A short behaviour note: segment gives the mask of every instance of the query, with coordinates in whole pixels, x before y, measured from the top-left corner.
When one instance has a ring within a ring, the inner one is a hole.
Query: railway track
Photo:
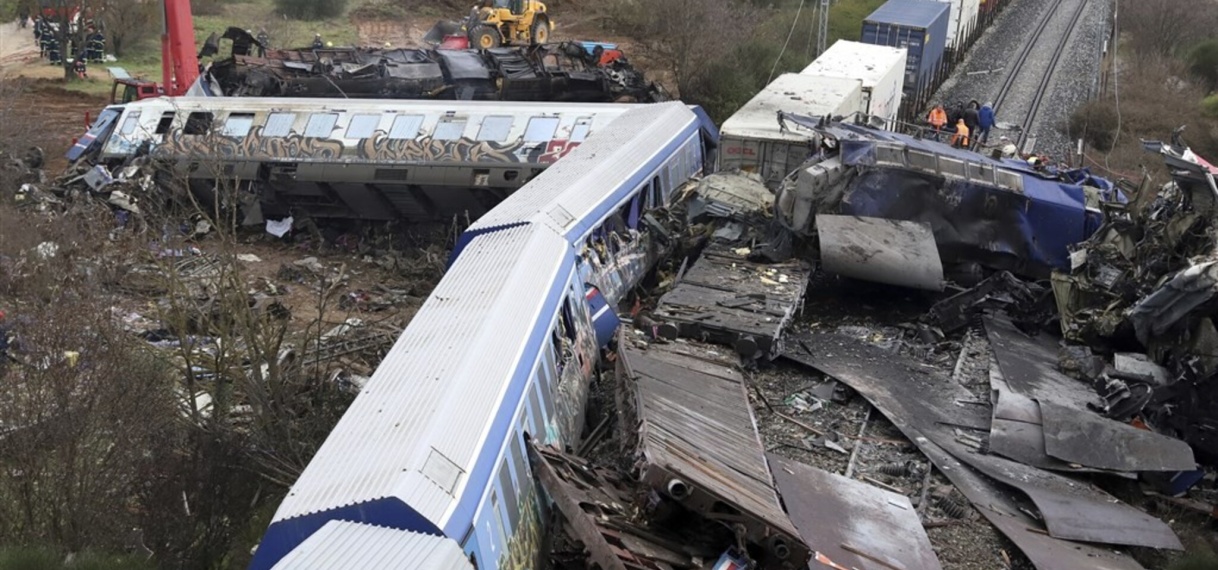
[[[1025,108],[1021,129],[1016,142],[1017,146],[1024,152],[1032,152],[1036,139],[1032,132],[1043,102],[1049,90],[1054,73],[1079,22],[1090,0],[1058,0],[1054,0],[1050,9],[1045,11],[1033,33],[1016,58],[995,99],[995,111],[1005,110],[1005,104],[1017,98],[1011,97],[1014,86],[1035,81],[1037,86]],[[1048,60],[1042,71],[1029,68],[1029,59],[1033,53],[1043,49],[1040,39],[1050,24],[1056,21],[1063,10],[1072,1],[1075,5],[1065,28],[1053,46],[1053,51],[1049,54],[1038,57],[1034,61]]]

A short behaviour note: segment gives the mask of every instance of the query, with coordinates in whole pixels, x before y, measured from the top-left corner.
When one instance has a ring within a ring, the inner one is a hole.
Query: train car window
[[[550,439],[546,427],[550,419],[555,417],[554,400],[553,393],[543,385],[538,384],[537,392],[538,392],[545,411],[545,418],[539,427],[537,437],[542,441],[548,443]],[[557,375],[553,370],[548,373],[552,376]],[[552,387],[557,382],[549,384]]]
[[[254,119],[254,113],[233,113],[228,116],[221,130],[222,136],[243,138],[248,134],[252,127]]]
[[[168,133],[172,126],[176,113],[172,111],[164,112],[156,127],[155,134],[164,134]]]
[[[655,176],[652,181],[651,189],[652,195],[652,203],[654,207],[662,207],[664,204],[664,194],[661,183],[661,179],[659,176]]]
[[[483,141],[498,142],[507,141],[513,124],[513,117],[509,116],[489,116],[484,118],[478,132],[476,139],[478,141]]]
[[[135,111],[128,115],[124,121],[119,131],[119,135],[127,136],[132,134],[138,125],[141,112]]]
[[[499,485],[503,494],[505,508],[507,515],[505,529],[509,537],[513,535],[519,523],[519,518],[517,496],[517,490],[513,482],[509,468],[509,463],[511,459],[510,454],[505,454],[503,462],[499,465],[499,476],[498,474]],[[509,447],[509,451],[513,451],[513,448]]]
[[[334,113],[315,113],[310,115],[305,128],[304,136],[312,138],[328,138],[331,136],[338,119],[338,114]]]
[[[366,114],[359,114],[353,116],[346,132],[346,138],[351,139],[364,139],[372,137],[381,119],[380,115]]]
[[[422,115],[400,115],[395,118],[390,130],[388,137],[395,140],[414,139],[418,137],[424,118]]]
[[[513,467],[515,471],[516,490],[518,495],[520,494],[520,486],[528,484],[531,479],[531,474],[529,468],[529,461],[527,451],[525,445],[525,439],[523,431],[518,431],[513,434],[512,440],[512,444],[515,449],[515,453],[513,456]],[[531,504],[529,506],[521,508],[532,508]]]
[[[574,326],[573,313],[571,309],[571,304],[569,299],[565,299],[562,308],[562,322],[565,335],[569,340],[574,341],[576,337],[576,331]]]
[[[467,121],[463,119],[459,120],[445,118],[440,120],[435,129],[433,136],[434,140],[447,141],[452,141],[459,140],[463,137]]]
[[[529,394],[530,406],[528,417],[530,424],[529,432],[538,438],[544,440],[544,431],[543,427],[545,422],[544,411],[541,405],[541,399],[539,395],[539,391],[543,385],[545,372],[539,368],[537,375],[537,379],[536,384]]]
[[[575,124],[572,129],[570,140],[572,142],[582,142],[586,139],[590,132],[592,117],[582,117],[577,119]]]
[[[506,534],[503,525],[504,518],[502,514],[500,502],[497,491],[492,490],[491,499],[491,507],[492,511],[491,515],[494,520],[490,525],[493,528],[494,536],[492,540],[492,548],[497,557],[505,551],[506,543]]]
[[[268,137],[285,137],[289,135],[296,117],[295,113],[281,112],[276,112],[269,115],[261,134]]]
[[[534,117],[529,120],[525,131],[524,138],[524,143],[534,143],[549,142],[553,139],[561,120],[557,117]]]
[[[193,112],[189,114],[183,129],[184,134],[191,135],[201,135],[205,134],[211,130],[214,118],[213,114],[209,112]]]

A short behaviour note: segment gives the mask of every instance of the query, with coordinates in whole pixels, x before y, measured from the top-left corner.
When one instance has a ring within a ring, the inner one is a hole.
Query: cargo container
[[[931,88],[945,49],[950,8],[948,4],[932,0],[889,0],[864,20],[862,27],[861,41],[865,43],[906,48],[908,52],[904,85],[905,95],[916,99]]]
[[[966,41],[969,36],[976,27],[977,18],[979,13],[981,0],[937,0],[950,5],[948,26],[946,36],[946,44],[948,48],[960,49],[962,43]]]
[[[779,111],[812,116],[848,116],[862,110],[862,81],[856,78],[812,77],[798,74],[784,74],[772,82],[723,123],[720,132],[719,170],[738,169],[759,174],[771,188],[776,188],[782,178],[802,164],[815,149],[812,135],[799,130],[781,130],[777,115]]]
[[[815,77],[856,78],[862,81],[862,100],[860,110],[872,117],[872,125],[893,130],[901,102],[906,62],[906,49],[868,44],[840,39],[799,74]]]

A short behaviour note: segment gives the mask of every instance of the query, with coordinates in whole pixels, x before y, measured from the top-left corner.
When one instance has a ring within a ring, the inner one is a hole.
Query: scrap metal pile
[[[834,309],[824,283],[835,282],[831,261],[804,248],[819,243],[774,232],[773,212],[789,227],[793,204],[756,191],[762,182],[755,176],[725,172],[706,178],[689,204],[691,227],[708,241],[699,258],[676,259],[651,308],[639,311],[616,346],[616,429],[607,418],[578,453],[596,460],[544,452],[543,482],[579,538],[555,557],[570,562],[578,550],[606,568],[694,568],[721,555],[715,569],[750,561],[763,568],[803,567],[826,568],[939,568],[943,547],[923,530],[955,524],[990,525],[1016,545],[1030,564],[1043,570],[1144,568],[1147,551],[1183,550],[1181,540],[1161,516],[1180,506],[1206,514],[1213,510],[1212,469],[1218,457],[1216,406],[1218,279],[1215,169],[1181,145],[1150,145],[1167,159],[1174,179],[1157,192],[1112,184],[1078,171],[1038,172],[1013,162],[983,162],[973,171],[983,227],[957,232],[946,250],[937,239],[965,211],[945,187],[924,173],[901,174],[918,158],[906,147],[902,165],[885,155],[884,143],[905,142],[884,134],[842,146],[845,165],[832,176],[856,181],[878,176],[909,189],[882,205],[853,186],[810,182],[814,207],[799,216],[815,225],[846,222],[925,231],[932,244],[925,256],[978,264],[971,288],[957,285],[943,269],[916,322],[896,323],[866,307]],[[900,441],[857,436],[842,428],[840,411],[856,405],[849,394],[857,394],[891,423],[915,455],[878,463],[858,451]],[[1032,190],[1009,200],[1077,218],[1069,227],[994,213],[1001,191]],[[841,251],[893,248],[883,232],[849,236],[834,230]],[[797,393],[773,393],[774,378],[791,372],[806,379]],[[854,209],[878,206],[908,218],[861,217]],[[1031,254],[987,237],[1043,246]],[[822,453],[850,455],[845,474]],[[607,459],[597,440],[614,441]],[[926,283],[931,272],[904,278]]]
[[[209,71],[223,95],[261,97],[326,97],[589,102],[637,101],[647,103],[668,100],[661,86],[650,82],[623,57],[605,58],[575,41],[524,47],[506,47],[487,50],[329,48],[266,50],[265,57],[255,56],[256,41],[243,30],[231,27],[222,37],[233,40],[233,56],[214,62]]]

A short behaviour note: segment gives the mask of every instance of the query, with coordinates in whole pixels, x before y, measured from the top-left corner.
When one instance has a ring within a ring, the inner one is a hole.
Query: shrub
[[[1211,39],[1201,43],[1192,49],[1189,53],[1187,60],[1190,72],[1204,83],[1205,88],[1210,92],[1218,88],[1218,40]]]
[[[1202,100],[1201,105],[1202,114],[1210,118],[1218,118],[1218,93],[1207,97]]]
[[[1101,101],[1091,101],[1081,106],[1072,113],[1069,119],[1069,132],[1073,138],[1083,138],[1088,145],[1100,151],[1106,152],[1112,149],[1118,125],[1118,118],[1111,104]]]
[[[347,4],[347,0],[275,0],[276,9],[282,14],[288,17],[304,20],[319,20],[341,16],[345,11]]]

